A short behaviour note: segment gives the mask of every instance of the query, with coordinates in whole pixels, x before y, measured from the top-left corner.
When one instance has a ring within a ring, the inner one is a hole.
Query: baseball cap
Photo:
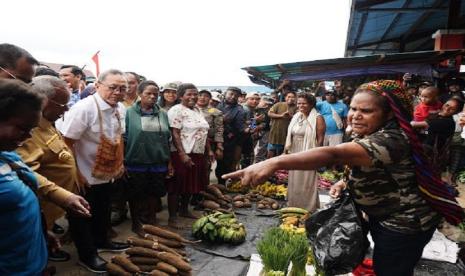
[[[214,91],[212,92],[211,93],[211,97],[212,95],[211,99],[214,101],[220,102],[222,101],[221,98],[220,93],[215,91]]]
[[[177,91],[179,84],[176,82],[171,82],[169,83],[168,83],[163,86],[161,91],[168,90],[172,90]]]
[[[247,93],[245,98],[247,99],[248,98],[255,97],[259,97],[259,94],[256,92],[250,92],[248,93]]]
[[[274,104],[274,100],[269,96],[265,96],[267,95],[263,96],[262,95],[261,100],[268,104]]]

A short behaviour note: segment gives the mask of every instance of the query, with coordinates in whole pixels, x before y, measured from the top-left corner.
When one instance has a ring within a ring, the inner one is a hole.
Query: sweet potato
[[[216,196],[217,198],[224,199],[224,196],[220,189],[215,186],[209,185],[207,185],[206,190]]]
[[[184,244],[176,240],[168,239],[158,236],[149,234],[145,234],[144,238],[151,241],[157,241],[157,242],[165,245],[172,248],[183,248],[184,246]]]
[[[126,271],[125,269],[120,266],[116,264],[108,262],[107,264],[106,262],[106,268],[109,275],[122,276],[129,276],[133,275],[131,273]]]
[[[242,201],[235,201],[234,200],[233,205],[235,208],[240,208],[244,207],[244,202]]]
[[[229,192],[228,191],[227,189],[226,186],[219,184],[211,184],[208,186],[212,186],[217,188],[223,193]]]
[[[212,209],[213,210],[218,210],[216,209],[220,208],[220,205],[219,204],[213,201],[209,200],[203,200],[201,203],[204,208]]]
[[[160,253],[156,251],[155,250],[142,247],[132,247],[128,249],[124,252],[132,257],[133,256],[140,256],[157,258],[157,253]]]
[[[185,261],[177,256],[171,253],[167,252],[157,252],[157,258],[169,264],[170,264],[180,270],[187,271],[191,271],[192,269],[190,265]]]
[[[227,207],[225,208],[229,207],[229,204],[226,200],[222,199],[218,199],[215,201],[221,205],[221,207]]]
[[[233,201],[231,196],[226,194],[224,194],[224,199],[228,202],[232,202]]]
[[[150,272],[155,269],[156,269],[156,265],[138,265],[138,267],[139,267],[141,271],[146,272]]]
[[[258,209],[265,209],[266,207],[264,204],[260,203],[258,203],[257,206]]]
[[[124,268],[124,270],[134,273],[140,272],[140,269],[126,257],[122,255],[116,255],[111,258],[112,263],[114,263]]]
[[[216,202],[218,198],[214,195],[205,191],[202,191],[198,193],[203,197],[203,198],[207,200],[211,200]]]
[[[243,195],[236,195],[235,197],[234,195],[233,201],[244,201],[245,200],[245,196]]]
[[[155,266],[159,261],[159,259],[152,257],[151,257],[132,256],[128,258],[136,265],[140,267],[140,265],[151,265]]]
[[[272,209],[277,210],[279,207],[280,206],[276,203],[272,203],[271,207]]]
[[[159,262],[158,264],[157,262],[156,269],[163,271],[170,274],[177,274],[178,272],[178,270],[173,266],[167,263],[163,262]]]
[[[157,269],[152,270],[149,274],[149,275],[154,276],[170,276],[170,275],[164,272]]]
[[[182,243],[186,243],[190,244],[194,243],[198,243],[198,241],[191,241],[184,238],[178,234],[168,230],[158,227],[151,225],[143,225],[143,229],[150,234],[168,239],[173,239],[178,241]]]

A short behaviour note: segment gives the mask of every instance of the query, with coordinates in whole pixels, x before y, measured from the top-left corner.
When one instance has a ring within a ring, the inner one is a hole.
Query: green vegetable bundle
[[[293,249],[290,245],[291,236],[288,232],[276,227],[268,230],[263,237],[257,244],[257,250],[262,260],[264,267],[265,273],[272,274],[270,273],[283,272],[286,276],[288,269],[293,253]]]

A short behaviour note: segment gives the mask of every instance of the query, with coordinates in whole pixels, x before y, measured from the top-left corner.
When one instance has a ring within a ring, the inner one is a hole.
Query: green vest
[[[126,123],[126,131],[125,135],[126,139],[125,152],[125,164],[130,165],[155,166],[167,166],[170,158],[170,152],[169,141],[171,136],[170,131],[167,113],[156,104],[154,106],[154,114],[150,116],[142,116],[140,105],[140,100],[127,109],[125,121]]]

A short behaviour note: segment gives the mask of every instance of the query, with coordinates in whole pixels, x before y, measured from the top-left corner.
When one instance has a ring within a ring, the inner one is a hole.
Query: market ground
[[[78,259],[76,250],[72,243],[63,244],[63,249],[71,254],[71,260],[67,262],[51,262],[48,264],[56,267],[58,276],[77,276],[98,275],[95,273],[90,272],[77,264]],[[136,235],[131,230],[130,218],[120,225],[114,228],[118,235],[114,240],[117,241],[125,241],[128,237]],[[157,214],[157,219],[160,226],[166,226],[167,224],[168,215],[166,201],[166,196],[163,201],[163,211]],[[459,185],[461,197],[459,200],[462,206],[465,206],[465,185]],[[190,228],[193,222],[193,219],[182,219],[181,221],[185,227]],[[102,252],[100,255],[107,260],[116,253]],[[437,275],[438,270],[424,269],[432,274],[420,274],[423,275]],[[67,224],[65,218],[57,222],[66,228],[67,228]],[[217,183],[216,179],[212,173],[211,180],[212,183]],[[439,274],[443,275],[451,275],[444,271]],[[195,270],[193,275],[196,275]],[[228,275],[220,275],[224,276]]]

